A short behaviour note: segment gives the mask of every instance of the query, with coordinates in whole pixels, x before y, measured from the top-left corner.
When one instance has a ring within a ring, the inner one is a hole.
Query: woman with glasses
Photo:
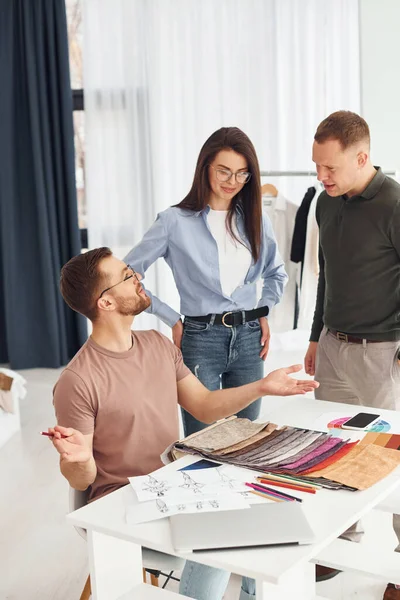
[[[263,376],[263,361],[267,357],[270,335],[267,318],[269,311],[280,300],[287,277],[279,254],[269,218],[262,214],[260,172],[257,156],[252,142],[239,128],[220,128],[208,138],[200,151],[191,189],[180,203],[160,213],[153,225],[125,259],[141,276],[158,258],[163,257],[171,268],[180,297],[180,314],[146,290],[151,299],[151,305],[148,310],[172,327],[173,342],[181,349],[185,363],[208,389],[231,388],[256,381]],[[182,410],[184,430],[186,436],[207,426]],[[259,417],[261,398],[237,415],[253,420]],[[257,282],[262,279],[261,297],[257,303]]]
[[[200,151],[191,189],[180,203],[160,213],[153,225],[125,259],[141,276],[159,258],[163,257],[172,271],[180,297],[180,314],[146,290],[151,299],[150,311],[172,327],[173,342],[181,349],[185,363],[202,383],[210,390],[234,387],[254,382],[263,377],[263,361],[267,357],[270,335],[267,318],[269,311],[280,299],[287,278],[268,216],[262,214],[261,201],[260,169],[254,146],[248,137],[237,127],[220,128],[208,138]],[[181,578],[180,593],[194,598],[218,600],[222,598],[229,579],[229,573],[187,561]],[[184,430],[186,436],[207,426],[182,409]],[[244,577],[240,600],[255,598],[255,582]],[[259,417],[261,398],[237,414],[253,420]],[[257,303],[257,284],[262,279],[261,297]]]

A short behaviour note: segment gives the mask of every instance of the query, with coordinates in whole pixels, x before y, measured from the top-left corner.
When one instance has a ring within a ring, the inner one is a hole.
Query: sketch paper
[[[158,499],[167,500],[171,504],[176,504],[182,501],[193,502],[204,496],[218,496],[228,492],[244,492],[248,489],[244,482],[249,480],[252,474],[248,471],[243,474],[244,469],[238,469],[230,465],[222,465],[215,468],[200,469],[187,471],[183,470],[166,472],[161,470],[156,471],[148,475],[129,478],[130,483],[137,495],[140,502]]]
[[[240,494],[228,493],[230,494],[221,495],[216,498],[211,497],[209,498],[203,497],[195,502],[186,503],[182,501],[177,504],[169,504],[166,500],[160,499],[144,502],[139,502],[136,504],[128,506],[126,512],[126,520],[128,524],[138,524],[159,519],[181,513],[195,513],[236,510],[249,508],[250,504],[245,497]]]

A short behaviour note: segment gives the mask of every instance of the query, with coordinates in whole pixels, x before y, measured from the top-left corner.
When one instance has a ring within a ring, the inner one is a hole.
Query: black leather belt
[[[363,338],[356,337],[348,334],[331,329],[327,329],[334,337],[340,341],[345,341],[343,342],[361,344],[363,343]],[[366,339],[367,344],[368,343],[380,343],[384,340],[372,340]]]
[[[247,322],[255,320],[261,317],[266,317],[269,313],[269,309],[267,306],[247,311],[234,311],[236,312],[229,311],[222,314],[216,314],[213,323],[218,325],[221,324],[229,328],[243,324]],[[210,323],[214,314],[209,314],[204,316],[186,316],[185,318],[195,321]]]

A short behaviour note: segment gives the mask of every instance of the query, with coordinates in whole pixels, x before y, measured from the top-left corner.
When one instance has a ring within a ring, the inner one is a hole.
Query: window
[[[70,71],[73,105],[74,144],[75,148],[75,166],[78,212],[79,226],[81,233],[82,248],[87,248],[87,209],[85,193],[85,131],[84,108],[83,73],[82,50],[82,6],[83,0],[66,0],[66,6],[69,52]]]

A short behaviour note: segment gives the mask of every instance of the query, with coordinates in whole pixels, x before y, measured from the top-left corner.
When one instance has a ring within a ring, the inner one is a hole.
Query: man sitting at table
[[[54,389],[54,404],[58,426],[49,429],[53,443],[60,455],[60,469],[72,487],[79,490],[89,489],[89,500],[94,500],[127,484],[129,477],[147,474],[162,466],[160,455],[179,435],[177,403],[202,422],[210,423],[236,413],[261,396],[303,394],[319,386],[312,380],[298,381],[288,375],[301,369],[300,365],[276,370],[257,382],[235,388],[209,392],[184,364],[180,350],[164,336],[154,330],[133,332],[131,328],[134,317],[146,309],[151,302],[140,283],[140,277],[127,265],[113,256],[109,248],[102,247],[74,257],[62,268],[60,285],[63,298],[71,308],[89,318],[94,326],[91,336],[63,371]],[[217,600],[222,598],[229,579],[229,573],[187,561],[181,578],[180,593],[199,600]],[[254,582],[244,578],[241,599],[254,598]]]

